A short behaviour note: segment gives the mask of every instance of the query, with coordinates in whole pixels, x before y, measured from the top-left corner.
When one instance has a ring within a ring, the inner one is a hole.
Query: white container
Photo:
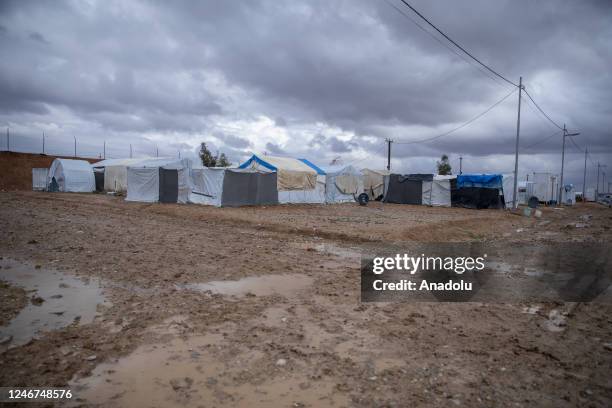
[[[550,173],[543,173],[533,172],[533,191],[532,196],[536,196],[540,202],[549,203],[547,202],[556,201],[559,193],[559,184],[558,177]]]
[[[587,187],[585,192],[583,194],[585,201],[595,202],[595,188],[593,187]]]
[[[562,200],[563,204],[568,205],[575,205],[576,203],[576,193],[574,185],[570,184],[566,184],[563,189],[563,196]]]

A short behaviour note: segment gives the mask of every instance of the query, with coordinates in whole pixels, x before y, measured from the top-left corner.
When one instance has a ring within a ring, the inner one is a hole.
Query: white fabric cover
[[[95,180],[93,170],[89,162],[82,160],[76,160],[56,158],[52,163],[47,176],[47,185],[51,184],[52,178],[55,178],[59,187],[59,191],[66,192],[91,192],[95,191]]]
[[[317,175],[316,180],[316,186],[314,189],[304,190],[278,191],[278,197],[279,203],[285,204],[290,203],[303,204],[316,204],[325,203],[325,176]]]
[[[456,178],[456,176],[434,175],[434,179],[431,183],[431,189],[430,197],[431,204],[429,205],[436,206],[451,207],[451,179]]]
[[[222,198],[223,184],[225,173],[225,168],[194,168],[192,171],[192,191],[189,195],[189,202],[198,204],[211,205],[220,207],[222,203],[221,200]]]
[[[384,180],[385,176],[392,174],[387,170],[381,170],[369,169],[361,169],[364,176],[364,190],[368,195],[371,201],[380,196],[384,195],[385,187]]]
[[[159,201],[159,168],[155,167],[148,168],[136,167],[129,167],[127,170],[127,192],[126,201],[155,202]]]
[[[190,175],[191,171],[191,159],[185,159],[180,160],[173,159],[164,165],[159,165],[169,159],[154,159],[140,162],[145,166],[133,167],[127,167],[127,201],[155,202],[159,201],[159,168],[176,169],[178,178],[178,192],[177,203],[185,203],[189,202],[192,189],[192,183]]]
[[[345,167],[330,167],[325,169],[326,173],[325,198],[325,203],[331,203],[354,202],[356,197],[364,191],[364,178],[362,173],[354,167],[349,165]]]
[[[514,193],[514,173],[502,174],[502,185],[505,203],[508,208],[512,205],[513,201]],[[519,186],[517,182],[517,190]]]

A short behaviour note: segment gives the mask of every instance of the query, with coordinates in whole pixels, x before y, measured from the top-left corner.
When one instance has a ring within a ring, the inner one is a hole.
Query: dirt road
[[[359,303],[359,256],[364,249],[412,241],[446,242],[471,240],[505,242],[611,242],[612,211],[592,204],[559,210],[544,208],[542,218],[528,218],[501,211],[372,204],[368,205],[295,206],[225,209],[196,206],[125,203],[119,196],[31,193],[0,193],[0,324],[31,316],[52,316],[54,320],[27,327],[0,346],[0,386],[71,386],[77,398],[75,405],[146,406],[342,407],[347,406],[608,406],[612,405],[612,305],[603,304]],[[16,282],[25,274],[39,287]],[[33,329],[42,330],[32,340]]]

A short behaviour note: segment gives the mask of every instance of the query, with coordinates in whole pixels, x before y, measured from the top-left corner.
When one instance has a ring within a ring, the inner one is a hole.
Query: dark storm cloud
[[[248,148],[252,144],[248,140],[231,134],[227,134],[220,132],[214,132],[214,136],[221,140],[227,145],[235,148],[242,149]]]
[[[265,147],[266,147],[268,153],[280,155],[282,155],[286,154],[285,150],[280,147],[279,145],[269,142],[267,142]]]
[[[44,44],[49,44],[49,42],[45,39],[43,35],[37,32],[32,32],[31,34],[30,32],[29,38],[34,41],[37,41]]]
[[[175,142],[195,146],[203,134],[213,137],[222,150],[241,158],[249,148],[257,146],[275,154],[310,154],[324,161],[339,153],[347,155],[370,153],[378,160],[384,156],[384,139],[420,140],[448,131],[487,109],[510,91],[506,83],[488,78],[476,65],[456,56],[383,0],[282,2],[272,0],[229,2],[209,1],[190,2],[36,2],[0,1],[0,47],[4,56],[0,61],[0,122],[37,135],[42,128],[63,129],[65,125],[99,145],[99,140],[148,140],[151,134],[168,137],[167,146]],[[586,146],[602,161],[610,158],[609,118],[612,113],[612,80],[608,72],[612,62],[612,15],[608,1],[502,1],[474,0],[461,2],[413,0],[415,6],[470,51],[515,82],[522,75],[529,92],[557,122],[582,131],[575,143]],[[482,159],[483,171],[494,165],[511,168],[515,134],[517,94],[513,95],[484,117],[464,129],[429,143],[393,146],[401,169],[412,167],[410,158],[433,164],[442,152]],[[531,154],[543,161],[539,165],[558,172],[559,135],[533,146],[556,130],[524,99],[521,140],[522,154]],[[232,132],[214,133],[217,122],[246,122],[262,116],[268,117],[275,127],[284,130],[289,140],[277,141],[267,129],[258,134],[249,133],[258,127]],[[416,20],[416,16],[396,0],[387,0]],[[578,152],[567,153],[576,163],[569,170],[578,172]],[[318,129],[306,136],[295,127]],[[353,133],[353,137],[336,137],[338,130]],[[526,159],[526,168],[536,162]]]

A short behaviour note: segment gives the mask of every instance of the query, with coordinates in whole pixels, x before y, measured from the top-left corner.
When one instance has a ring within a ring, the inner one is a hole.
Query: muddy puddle
[[[116,361],[99,365],[93,370],[91,376],[71,381],[70,386],[78,392],[80,403],[124,407],[140,406],[171,407],[198,406],[268,407],[272,406],[293,407],[348,407],[348,396],[335,389],[335,382],[312,378],[291,368],[295,361],[286,361],[281,365],[277,356],[259,350],[233,346],[224,338],[224,330],[213,331],[207,334],[191,336],[173,336],[167,341],[139,347],[131,354]]]
[[[362,251],[360,248],[348,247],[343,247],[329,243],[320,243],[316,244],[308,243],[292,243],[291,246],[309,251],[315,251],[323,254],[327,254],[334,255],[346,259],[359,261],[362,255]]]
[[[6,326],[0,327],[0,338],[8,338],[12,339],[4,345],[10,347],[25,344],[33,338],[39,337],[43,332],[61,329],[71,324],[86,324],[93,321],[100,305],[110,306],[103,296],[98,280],[90,279],[86,282],[78,278],[52,269],[36,268],[35,266],[3,258],[0,262],[0,279],[13,286],[21,287],[27,291],[28,303]]]
[[[234,296],[243,296],[249,294],[260,296],[268,296],[277,294],[285,296],[293,294],[310,286],[313,282],[313,278],[302,274],[293,274],[289,275],[268,275],[248,277],[234,281],[214,281],[203,283],[188,284],[181,287],[183,288],[205,292],[209,291],[215,294]]]

